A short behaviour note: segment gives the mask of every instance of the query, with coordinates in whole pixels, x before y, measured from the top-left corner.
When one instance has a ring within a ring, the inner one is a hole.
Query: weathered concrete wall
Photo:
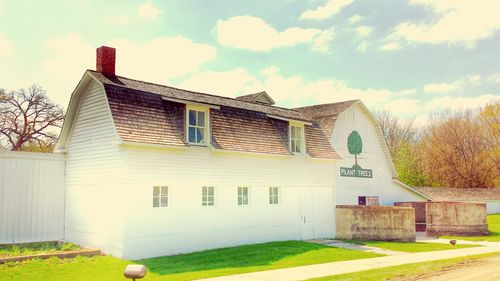
[[[427,202],[426,207],[426,231],[427,235],[453,235],[468,236],[487,235],[488,233],[487,220],[486,203],[462,202]]]
[[[396,206],[407,207],[411,207],[415,209],[415,217],[416,231],[421,232],[425,232],[426,230],[426,203],[428,202],[395,202],[394,205]]]
[[[415,213],[413,208],[407,207],[372,206],[337,205],[336,210],[336,239],[359,240],[403,241],[411,242],[415,241]]]

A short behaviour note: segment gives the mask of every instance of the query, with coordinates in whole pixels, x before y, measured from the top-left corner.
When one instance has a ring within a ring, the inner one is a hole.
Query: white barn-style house
[[[97,48],[97,71],[87,70],[72,94],[57,150],[66,154],[65,171],[65,216],[64,239],[86,246],[97,247],[112,255],[129,259],[135,259],[235,245],[280,240],[335,237],[335,204],[378,204],[391,205],[396,201],[414,201],[427,199],[423,194],[399,182],[376,121],[360,100],[294,109],[278,108],[266,92],[231,98],[189,91],[122,77],[115,74],[115,49],[107,47]]]

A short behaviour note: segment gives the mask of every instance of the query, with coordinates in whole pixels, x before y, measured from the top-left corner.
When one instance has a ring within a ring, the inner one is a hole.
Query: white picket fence
[[[64,232],[64,174],[65,160],[64,155],[60,154],[16,152],[0,152],[0,244],[59,240],[63,238]]]

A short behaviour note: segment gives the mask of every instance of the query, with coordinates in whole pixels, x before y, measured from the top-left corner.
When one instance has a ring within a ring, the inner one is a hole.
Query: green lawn
[[[443,236],[440,238],[451,239],[456,239],[474,241],[481,241],[500,242],[500,214],[495,214],[493,215],[488,215],[487,220],[488,224],[489,234],[488,236],[478,236],[468,237],[448,236]]]
[[[422,274],[426,274],[426,276],[432,275],[432,272],[436,272],[440,270],[443,270],[452,266],[455,267],[458,265],[463,264],[487,257],[500,254],[498,253],[492,253],[488,254],[469,256],[443,260],[424,262],[420,263],[408,264],[397,266],[381,268],[358,272],[311,279],[306,281],[358,281],[401,280],[412,278],[411,280],[418,280]]]
[[[62,252],[72,250],[80,249],[79,247],[71,243],[67,242],[62,243],[58,242],[38,242],[36,243],[32,243],[9,245],[0,245],[0,257],[6,257],[17,256],[38,254],[49,253]]]
[[[347,241],[353,243],[370,246],[391,250],[396,251],[413,253],[416,252],[423,252],[432,251],[447,250],[463,248],[475,247],[479,245],[470,245],[460,244],[453,246],[450,244],[426,243],[422,242],[397,242],[375,241]]]
[[[276,242],[219,249],[180,255],[141,260],[135,262],[145,264],[148,268],[148,274],[144,280],[174,280],[179,281],[266,270],[329,262],[375,257],[380,255],[364,252],[330,247],[322,245],[298,241],[288,241],[284,242]],[[0,265],[0,280],[16,281],[21,280],[73,280],[77,281],[100,280],[124,280],[122,273],[125,266],[131,262],[118,259],[108,256],[100,256],[96,257],[79,257],[75,259],[60,260],[56,258],[45,260],[38,260]]]

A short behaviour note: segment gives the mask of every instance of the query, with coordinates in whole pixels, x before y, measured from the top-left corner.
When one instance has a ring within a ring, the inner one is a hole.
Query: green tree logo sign
[[[370,178],[372,178],[373,174],[371,169],[363,169],[358,163],[358,157],[363,151],[363,143],[360,134],[356,131],[352,131],[347,139],[347,146],[349,153],[355,157],[355,163],[352,167],[340,167],[340,176],[347,177]]]
[[[361,137],[357,131],[352,131],[348,137],[347,144],[348,149],[349,153],[355,156],[355,163],[353,167],[351,168],[356,169],[363,169],[358,164],[357,159],[358,161],[358,155],[362,153],[363,146]]]

